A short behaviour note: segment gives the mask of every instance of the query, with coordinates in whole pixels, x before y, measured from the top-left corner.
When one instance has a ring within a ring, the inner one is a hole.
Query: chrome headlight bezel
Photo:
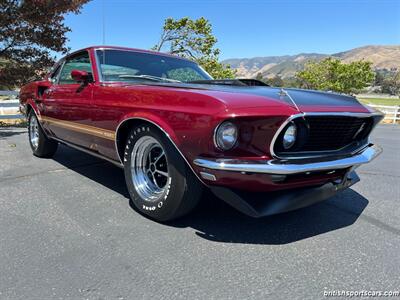
[[[238,130],[237,126],[233,123],[229,121],[224,121],[217,126],[214,132],[214,143],[217,148],[223,151],[231,150],[232,149],[237,145],[238,137]]]
[[[282,137],[282,145],[283,149],[288,150],[294,146],[296,142],[297,138],[297,134],[298,130],[296,125],[294,122],[290,122],[285,131]]]

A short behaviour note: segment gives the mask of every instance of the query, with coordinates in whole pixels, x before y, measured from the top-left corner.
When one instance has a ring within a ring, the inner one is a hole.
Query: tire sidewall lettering
[[[136,203],[140,203],[139,208],[147,213],[156,211],[164,209],[169,197],[172,185],[172,179],[173,178],[169,177],[164,197],[158,201],[153,204],[149,204],[136,195],[134,191]],[[124,161],[131,164],[131,160],[130,156],[136,141],[141,137],[147,135],[146,133],[150,133],[153,137],[152,130],[149,126],[140,126],[135,129],[132,134],[129,135],[124,153]],[[136,188],[132,187],[133,191]],[[162,143],[161,141],[158,142]],[[129,179],[132,180],[132,178]]]

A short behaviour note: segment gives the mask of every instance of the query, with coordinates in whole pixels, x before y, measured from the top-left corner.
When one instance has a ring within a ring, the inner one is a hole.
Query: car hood
[[[227,108],[249,108],[278,106],[289,106],[300,112],[361,112],[366,113],[371,111],[359,102],[356,98],[341,94],[329,92],[324,92],[312,90],[270,87],[266,86],[240,86],[212,84],[186,83],[159,83],[150,83],[144,85],[151,86],[166,87],[178,90],[184,90],[210,96],[217,99],[225,104]],[[126,84],[128,87],[133,85]]]
[[[273,87],[259,86],[235,86],[213,85],[198,85],[192,88],[202,88],[210,94],[214,94],[228,105],[238,106],[240,104],[233,99],[240,95],[242,105],[251,106],[262,106],[267,100],[270,106],[277,102],[286,104],[292,106],[300,112],[321,112],[332,111],[366,112],[370,111],[355,98],[350,96],[329,92],[324,92],[312,90],[296,89],[285,89]],[[255,96],[245,98],[245,96]]]

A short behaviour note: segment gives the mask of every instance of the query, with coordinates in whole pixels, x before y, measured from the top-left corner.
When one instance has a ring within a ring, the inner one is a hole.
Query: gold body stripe
[[[115,139],[115,131],[100,128],[83,124],[75,122],[70,121],[66,121],[53,118],[44,116],[41,116],[41,121],[50,123],[51,124],[55,126],[86,134],[91,135],[110,140],[114,141]]]

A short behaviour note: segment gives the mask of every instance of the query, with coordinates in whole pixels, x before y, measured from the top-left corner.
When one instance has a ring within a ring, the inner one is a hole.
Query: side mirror
[[[71,76],[73,80],[79,83],[87,83],[92,81],[92,75],[89,73],[85,71],[81,70],[72,70],[71,72]]]

